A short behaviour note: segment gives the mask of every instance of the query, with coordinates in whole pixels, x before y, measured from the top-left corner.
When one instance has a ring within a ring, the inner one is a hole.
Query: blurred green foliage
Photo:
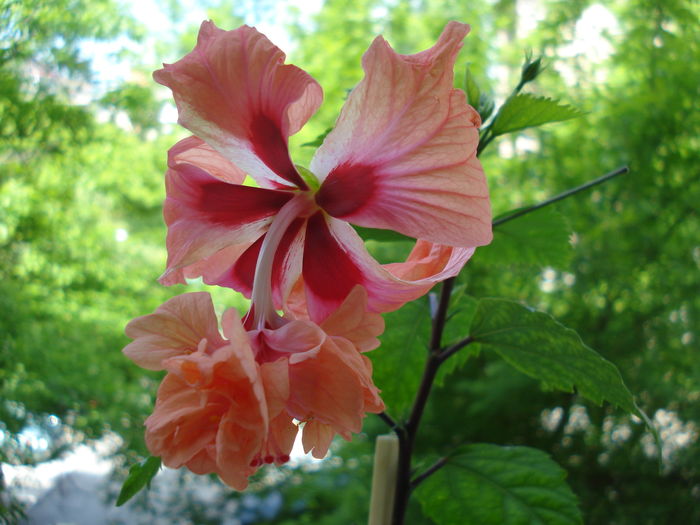
[[[301,147],[332,126],[348,90],[361,78],[360,55],[380,32],[400,52],[411,53],[431,45],[448,19],[459,19],[473,25],[457,65],[457,82],[463,82],[466,63],[481,93],[501,103],[517,83],[525,49],[543,54],[544,72],[523,91],[581,108],[584,117],[497,138],[482,155],[496,214],[539,201],[627,163],[632,173],[556,205],[556,212],[539,212],[496,233],[493,246],[475,252],[455,293],[516,300],[550,313],[618,368],[641,408],[656,420],[666,445],[661,473],[651,453],[654,445],[643,425],[609,406],[598,407],[576,395],[547,391],[486,351],[466,361],[459,353],[431,399],[417,445],[418,465],[464,444],[480,442],[541,448],[565,469],[587,524],[700,523],[700,449],[695,445],[700,419],[700,362],[698,352],[700,237],[697,204],[700,199],[700,115],[695,111],[700,93],[700,7],[690,0],[542,1],[529,10],[514,0],[464,3],[445,0],[327,0],[314,17],[295,11],[289,60],[310,72],[324,87],[325,101],[319,113],[292,142],[294,161],[306,166],[315,148]],[[148,34],[112,0],[0,0],[0,285],[0,461],[29,464],[55,456],[79,439],[96,438],[111,430],[124,438],[124,451],[132,457],[143,453],[142,420],[149,413],[159,377],[136,368],[121,355],[124,324],[183,290],[161,288],[155,281],[165,260],[161,207],[166,150],[178,138],[158,121],[164,93],[142,74],[85,101],[96,82],[80,46],[122,35],[138,41]],[[280,491],[285,501],[276,523],[362,523],[366,521],[373,437],[388,429],[372,415],[353,443],[335,443],[334,458],[314,472],[287,471],[280,483],[254,485],[253,492]],[[407,409],[427,346],[429,299],[424,299],[386,316],[390,328],[374,355],[377,382],[387,397],[406,400],[387,409],[397,418]],[[209,2],[210,16],[222,27],[237,25],[246,13],[232,2]],[[169,61],[191,48],[197,28],[160,45],[159,60]],[[448,336],[466,335],[475,305],[456,300]],[[20,433],[29,426],[50,436],[48,451],[24,447]],[[417,503],[411,507],[409,523],[430,523]],[[230,294],[218,293],[217,307],[242,303]],[[266,2],[259,16],[274,15],[275,2]],[[379,245],[381,259],[389,260],[394,247]],[[174,17],[183,15],[178,3],[168,2]]]

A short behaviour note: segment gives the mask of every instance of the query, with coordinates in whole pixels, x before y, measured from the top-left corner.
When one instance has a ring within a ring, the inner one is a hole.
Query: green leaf
[[[492,96],[486,93],[482,93],[480,97],[477,110],[483,123],[490,117],[493,112],[495,108],[495,104],[494,100]]]
[[[487,246],[478,249],[478,260],[486,264],[502,266],[508,264],[542,267],[548,266],[561,269],[567,268],[570,262],[572,251],[570,240],[571,230],[565,217],[550,207],[546,207],[502,224],[494,228],[494,240]],[[519,211],[514,210],[503,215],[507,216]]]
[[[409,303],[398,310],[384,315],[386,330],[380,338],[382,344],[377,350],[367,354],[372,359],[374,383],[382,390],[382,397],[387,407],[387,411],[396,417],[403,415],[410,407],[419,385],[425,362],[427,358],[430,332],[430,318],[426,297]]]
[[[476,108],[479,104],[481,93],[480,89],[473,76],[470,70],[469,64],[466,65],[465,72],[465,80],[464,89],[467,96],[467,100],[469,104]]]
[[[473,297],[463,294],[456,290],[452,297],[452,302],[443,334],[442,341],[443,348],[459,341],[465,338],[469,335],[470,327],[479,301]],[[474,344],[462,349],[453,355],[442,364],[437,374],[435,381],[437,385],[442,386],[447,376],[463,366],[470,356],[474,355],[478,350],[478,345]]]
[[[565,481],[566,472],[542,451],[526,447],[504,447],[488,444],[472,444],[461,447],[450,456],[444,466],[420,485],[415,493],[425,514],[439,525],[450,525],[458,523],[462,525],[573,525],[583,523],[575,496]]]
[[[161,466],[161,458],[150,456],[144,460],[131,466],[127,478],[123,484],[116,502],[116,506],[120,506],[127,502],[145,487],[150,486],[151,480],[155,477]]]
[[[521,93],[508,99],[501,107],[492,127],[492,132],[494,136],[502,135],[508,133],[531,127],[540,126],[547,123],[568,120],[584,114],[577,109],[567,105],[563,105],[550,98]]]
[[[319,147],[323,142],[327,135],[332,131],[333,127],[326,128],[326,130],[313,140],[305,143],[301,144],[301,147]]]
[[[320,188],[320,183],[316,176],[308,169],[300,165],[296,164],[295,166],[299,174],[312,190],[316,191]]]
[[[581,396],[599,404],[606,400],[629,412],[642,416],[616,367],[582,342],[577,333],[565,327],[545,313],[534,311],[515,302],[501,299],[480,299],[471,328],[471,337],[480,344],[482,350],[492,350],[518,370],[540,381],[547,387],[572,392],[575,386]]]
[[[494,109],[495,105],[493,98],[488,93],[482,92],[479,86],[470,71],[469,64],[466,65],[465,72],[464,90],[467,96],[468,103],[476,109],[481,118],[482,122],[485,122],[491,115]]]

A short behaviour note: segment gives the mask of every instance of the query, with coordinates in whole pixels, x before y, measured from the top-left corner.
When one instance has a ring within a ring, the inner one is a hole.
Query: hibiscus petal
[[[201,26],[195,49],[180,60],[154,73],[154,80],[172,89],[179,113],[179,123],[203,139],[264,186],[273,187],[295,185],[303,189],[308,189],[291,162],[288,151],[288,137],[297,132],[316,110],[322,101],[322,91],[318,83],[302,70],[292,65],[284,65],[285,54],[254,28],[244,26],[232,31],[224,31],[216,27],[212,21],[206,21]]]
[[[153,414],[145,420],[146,432],[145,439],[147,447],[152,454],[162,457],[164,464],[172,468],[178,468],[195,456],[213,440],[217,432],[218,422],[225,408],[219,403],[209,403],[201,393],[194,390],[177,376],[168,374],[164,379],[158,392],[158,400]]]
[[[307,321],[299,320],[294,320],[277,329],[262,329],[266,344],[272,349],[280,353],[290,354],[290,364],[293,364],[299,360],[293,358],[297,355],[309,352],[314,353],[326,339],[326,334],[315,324]]]
[[[383,333],[385,325],[381,315],[367,311],[367,291],[360,285],[354,287],[344,302],[321,324],[321,328],[329,335],[346,339],[350,342],[361,352],[372,350],[379,346],[378,336]]]
[[[169,154],[169,168],[166,174],[166,199],[164,205],[164,216],[168,229],[166,243],[168,251],[167,269],[160,281],[164,284],[174,284],[184,277],[184,272],[173,272],[209,257],[228,247],[252,242],[262,235],[279,209],[292,197],[293,193],[239,185],[232,182],[240,178],[236,167],[226,161],[217,153],[206,149],[192,139],[185,139],[172,148]]]
[[[336,220],[325,216],[322,212],[318,212],[309,218],[307,225],[303,258],[303,274],[308,302],[309,314],[313,320],[324,319],[343,302],[353,288],[357,285],[365,285],[365,279],[361,270],[348,254],[345,248],[332,234],[327,220]]]
[[[272,289],[274,304],[280,308],[301,273],[304,232],[304,219],[295,219],[284,234],[276,251],[274,257],[272,272]],[[215,278],[204,281],[208,284],[223,286],[234,289],[250,299],[253,287],[255,270],[265,236],[263,235],[253,243],[249,245],[235,245],[239,247],[248,246],[239,254],[229,258],[235,263]]]
[[[334,437],[335,433],[331,426],[312,419],[304,424],[302,436],[302,443],[305,454],[311,451],[314,458],[323,459],[326,455]]]
[[[266,430],[262,426],[262,418],[260,428],[248,428],[238,425],[237,413],[231,410],[221,419],[216,438],[216,455],[217,473],[224,483],[240,491],[245,490],[248,484],[248,476],[255,472],[256,468],[250,465],[261,448]]]
[[[205,292],[195,292],[174,297],[158,307],[154,313],[137,318],[128,323],[125,330],[126,335],[135,340],[123,349],[123,353],[141,367],[151,370],[164,370],[163,361],[172,357],[186,355],[196,351],[201,340],[206,338],[208,347],[214,349],[224,345],[225,343],[218,331],[218,323],[210,295]]]
[[[338,346],[328,338],[316,356],[290,365],[290,397],[287,409],[292,416],[300,420],[316,419],[331,426],[338,431],[360,432],[363,415],[363,386],[357,371],[348,365]]]
[[[357,284],[362,285],[368,293],[367,308],[373,312],[386,312],[394,310],[406,303],[424,295],[434,284],[457,274],[474,252],[474,248],[457,248],[435,244],[425,241],[418,241],[406,262],[382,266],[368,253],[362,240],[350,225],[343,221],[319,213],[309,218],[306,236],[303,269],[306,303],[310,318],[316,322],[322,322],[338,308]],[[289,300],[299,302],[300,298],[297,294]],[[299,304],[290,307],[295,311],[299,311]]]
[[[278,416],[271,420],[267,439],[261,450],[261,460],[265,463],[273,463],[280,465],[289,461],[292,448],[299,428],[293,422],[293,418],[285,412],[280,412]]]
[[[330,214],[361,226],[391,229],[413,237],[451,246],[474,247],[491,242],[491,213],[484,173],[476,156],[480,119],[475,110],[467,104],[464,93],[453,88],[453,65],[462,42],[470,27],[466,25],[450,21],[434,47],[414,55],[398,55],[381,36],[375,40],[363,58],[365,77],[349,96],[334,130],[328,135],[311,163],[311,169],[322,182],[316,201]]]
[[[190,265],[168,271],[165,277],[161,277],[160,282],[165,285],[178,284],[186,284],[186,279],[202,278],[203,282],[210,285],[223,286],[235,289],[249,296],[251,294],[245,292],[245,288],[238,288],[242,285],[235,280],[232,273],[241,256],[257,241],[238,244],[233,244],[221,250]],[[252,276],[249,284],[252,288]]]
[[[280,359],[273,362],[263,363],[260,367],[260,376],[264,389],[267,405],[269,418],[272,419],[282,412],[289,395],[289,376],[288,363],[286,359]]]

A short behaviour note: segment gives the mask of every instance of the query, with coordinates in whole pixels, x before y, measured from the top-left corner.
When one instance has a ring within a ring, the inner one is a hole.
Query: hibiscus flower
[[[334,436],[339,433],[346,439],[360,430],[365,413],[379,413],[385,408],[371,379],[371,363],[362,353],[378,347],[377,337],[385,327],[380,315],[366,312],[366,291],[357,286],[336,312],[320,326],[308,320],[278,320],[279,328],[246,331],[237,312],[231,308],[222,316],[223,338],[217,329],[217,320],[210,296],[205,292],[184,294],[170,299],[153,313],[133,320],[127,325],[126,332],[133,340],[123,352],[142,368],[167,371],[158,391],[154,413],[146,419],[146,445],[151,453],[160,457],[165,465],[172,468],[186,467],[197,474],[216,473],[225,483],[238,490],[246,489],[249,477],[264,463],[282,464],[288,461],[298,428],[302,428],[304,449],[319,458],[324,457]]]
[[[251,297],[256,273],[262,265],[271,273],[270,290],[275,309],[307,313],[318,324],[331,315],[358,284],[367,290],[367,307],[374,312],[390,311],[426,293],[437,282],[457,274],[478,246],[489,243],[492,237],[490,204],[484,174],[476,155],[480,118],[467,103],[463,92],[453,87],[453,66],[469,26],[450,21],[433,47],[413,55],[397,55],[382,37],[377,37],[363,57],[364,78],[351,92],[334,127],[316,153],[308,170],[294,165],[288,152],[288,138],[299,131],[320,105],[323,93],[318,83],[300,68],[284,63],[285,54],[254,28],[244,26],[232,31],[223,31],[210,22],[202,23],[195,49],[177,62],[153,73],[155,80],[173,90],[181,124],[195,135],[176,144],[169,153],[164,214],[167,227],[168,262],[160,282],[170,285],[201,275],[206,283],[229,286]],[[352,225],[393,230],[418,240],[405,262],[381,265],[371,257]],[[254,328],[262,329],[267,317],[258,315]]]

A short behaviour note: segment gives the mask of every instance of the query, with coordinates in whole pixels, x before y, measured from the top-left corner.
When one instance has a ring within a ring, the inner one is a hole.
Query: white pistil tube
[[[296,218],[304,215],[312,207],[312,202],[306,192],[301,192],[296,195],[282,207],[274,218],[263,241],[258,258],[254,278],[251,300],[254,311],[254,329],[264,329],[266,321],[272,323],[277,314],[274,308],[272,296],[272,273],[274,258],[280,243],[285,233],[291,224]]]

